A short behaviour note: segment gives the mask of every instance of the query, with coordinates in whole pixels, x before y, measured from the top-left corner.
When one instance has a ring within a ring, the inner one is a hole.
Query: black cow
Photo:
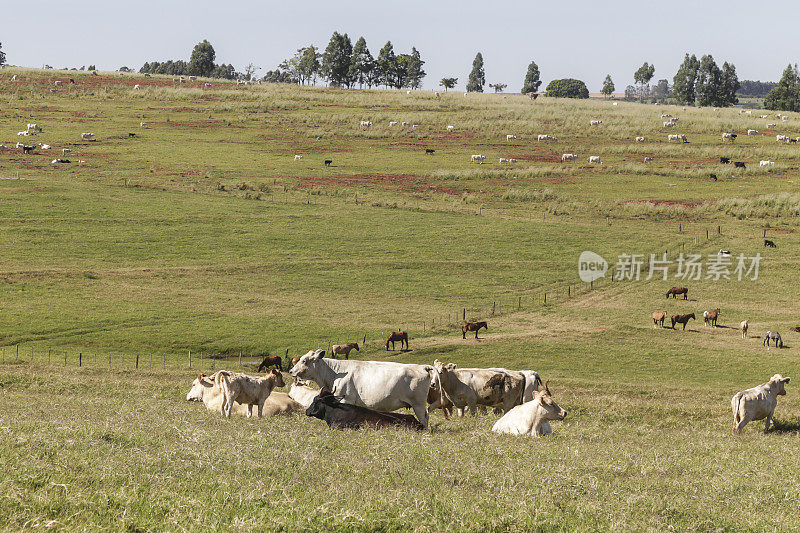
[[[22,150],[23,148],[23,153],[27,154],[31,154],[35,148],[35,146],[33,146],[23,145]]]
[[[725,164],[729,164],[730,162],[730,158],[726,157],[720,157],[720,163]]]
[[[379,428],[402,427],[417,430],[423,430],[424,426],[412,415],[408,415],[377,411],[363,407],[342,403],[327,390],[322,390],[306,410],[306,415],[317,418],[326,422],[330,428],[339,429],[357,429],[363,427]]]
[[[764,239],[764,246],[767,247],[771,247],[776,248],[776,244],[771,240],[767,239]]]
[[[136,138],[136,134],[134,133],[130,133],[129,131],[128,136],[130,138]]]
[[[709,174],[709,178],[715,180],[713,181],[717,181],[718,179],[716,175],[717,174],[711,173]]]
[[[746,169],[746,166],[744,162],[740,162],[738,161],[733,163],[735,168],[739,168]]]
[[[431,155],[436,151],[433,149],[425,149],[425,154],[427,155]]]

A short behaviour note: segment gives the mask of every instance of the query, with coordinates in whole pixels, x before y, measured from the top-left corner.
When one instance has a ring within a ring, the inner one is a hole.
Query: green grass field
[[[0,529],[15,530],[46,526],[69,530],[273,530],[789,530],[798,529],[800,404],[793,381],[778,404],[774,431],[753,422],[740,437],[731,436],[730,396],[780,373],[796,377],[800,344],[797,295],[800,155],[797,144],[777,144],[774,135],[800,136],[800,116],[759,118],[762,113],[590,101],[530,100],[520,95],[340,90],[267,85],[173,84],[169,78],[10,69],[0,70],[0,166],[0,354]],[[544,440],[497,436],[490,431],[496,414],[447,421],[436,412],[430,432],[333,431],[310,417],[227,420],[183,400],[197,371],[248,368],[264,353],[295,356],[314,348],[367,338],[359,357],[431,364],[435,358],[461,365],[537,369],[569,416]],[[758,280],[695,280],[657,279],[599,281],[591,288],[578,279],[578,255],[590,249],[614,264],[620,254],[716,254],[719,249],[762,257]],[[651,312],[696,313],[685,331],[652,328]],[[480,341],[461,339],[458,324],[463,314],[490,322]],[[411,352],[384,351],[385,335],[398,327],[410,330]],[[766,350],[760,338],[768,328],[782,333],[787,348]],[[703,328],[702,311],[719,307],[721,328]],[[665,299],[665,291],[676,284],[690,287],[688,301]],[[720,155],[747,162],[744,172],[719,163]],[[45,129],[33,137],[16,136],[29,122]],[[23,155],[18,142],[53,146]],[[667,143],[668,133],[685,133],[689,144]],[[664,112],[680,118],[676,128],[663,129]],[[722,142],[722,131],[740,134],[734,146]],[[742,339],[737,325],[747,318],[750,338]],[[485,165],[470,164],[471,153],[488,157]],[[536,142],[544,132],[559,138],[558,143]],[[579,160],[562,164],[561,153],[576,153]],[[64,80],[63,90],[51,95],[54,80]],[[81,132],[94,132],[97,141],[81,141]],[[588,165],[591,155],[601,155],[602,165]],[[764,233],[779,247],[763,248]]]

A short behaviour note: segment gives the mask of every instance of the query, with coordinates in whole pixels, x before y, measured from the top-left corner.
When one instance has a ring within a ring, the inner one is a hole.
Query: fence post
[[[522,309],[521,308],[521,296],[519,296],[518,299],[518,310]]]
[[[138,371],[139,365],[139,354],[136,354],[135,365],[135,367]]]
[[[463,308],[462,315],[462,320],[466,321],[466,308]]]
[[[79,367],[82,367],[82,353],[83,352],[79,353]]]
[[[112,354],[113,353],[109,352],[109,369],[113,368],[112,367]]]
[[[19,361],[19,344],[17,344],[16,347],[15,363],[18,363]]]
[[[492,314],[493,315],[495,314],[496,304],[497,303],[493,301],[493,305]]]
[[[366,344],[366,334],[364,334],[363,340],[363,344]],[[288,354],[288,350],[287,348],[287,352]]]
[[[179,352],[176,352],[176,370],[179,370]]]
[[[679,223],[679,233],[683,232],[682,231],[682,223]]]
[[[202,370],[203,362],[203,355],[201,351],[200,358],[200,370]]]
[[[718,234],[721,234],[721,226],[718,225]]]
[[[709,239],[709,231],[707,228],[706,233],[707,239]]]
[[[165,352],[162,354],[163,358],[163,368],[165,371],[166,367],[166,356]]]
[[[5,349],[3,345],[2,350],[2,362],[4,365],[5,359]]]
[[[65,350],[64,355],[64,365],[66,368],[67,364],[67,353]]]
[[[547,294],[548,293],[544,292],[544,302],[545,306],[547,302]]]
[[[192,367],[192,363],[191,350],[188,351],[189,366],[190,370]]]
[[[239,358],[239,367],[241,370],[242,366],[242,352],[240,349]]]
[[[568,286],[568,297],[572,296],[571,295],[571,286]]]
[[[593,289],[593,281],[594,280],[590,281],[590,289]]]

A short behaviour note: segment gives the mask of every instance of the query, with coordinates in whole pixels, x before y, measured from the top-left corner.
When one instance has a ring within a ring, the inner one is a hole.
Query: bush
[[[546,88],[546,96],[551,97],[574,98],[589,98],[589,92],[584,82],[574,79],[557,79],[551,81]]]

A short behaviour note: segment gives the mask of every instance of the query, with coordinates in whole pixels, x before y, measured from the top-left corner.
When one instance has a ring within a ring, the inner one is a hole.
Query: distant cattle
[[[506,135],[506,138],[507,142],[512,140],[516,140],[517,137],[514,135]]]
[[[771,247],[775,248],[776,246],[776,245],[773,241],[768,239],[764,239],[764,246],[767,247]]]
[[[671,296],[676,299],[678,295],[683,295],[683,300],[687,299],[688,295],[688,288],[684,287],[673,287],[667,291],[666,296],[668,298]]]
[[[778,396],[786,394],[785,384],[790,382],[790,378],[775,374],[768,382],[746,390],[739,392],[732,397],[731,402],[734,420],[733,425],[733,434],[740,434],[747,423],[757,420],[765,419],[765,432],[769,430],[777,404]]]
[[[599,125],[602,124],[602,120],[590,120],[590,125],[593,126]]]
[[[328,159],[324,161],[324,166],[328,167],[331,166],[331,165],[333,161],[329,159]]]
[[[747,135],[750,136],[754,135],[758,135],[758,131],[753,129],[748,129],[747,131]]]
[[[602,164],[601,157],[599,156],[590,156],[589,159],[589,163],[592,164]]]
[[[83,140],[90,141],[94,140],[95,136],[93,133],[81,133],[81,139]]]
[[[550,141],[557,142],[557,138],[547,134],[541,134],[537,136],[537,142],[544,141]]]
[[[36,147],[34,146],[27,145],[23,145],[22,149],[24,154],[31,154]]]
[[[767,160],[762,160],[759,162],[759,166],[762,167],[769,167],[774,166],[774,162]]]
[[[435,149],[425,149],[425,154],[427,155],[431,155],[435,153]]]
[[[636,136],[638,137],[635,137],[635,142],[645,142],[645,137],[640,136]]]
[[[471,156],[471,162],[474,163],[476,162],[482,165],[486,158],[486,157],[482,155],[478,154],[474,154],[472,155]]]
[[[573,161],[577,159],[577,155],[569,153],[564,153],[563,155],[562,153],[561,161],[564,162],[569,161]]]
[[[729,164],[730,162],[730,158],[726,157],[720,157],[720,163],[725,164]]]
[[[331,429],[356,429],[364,427],[377,429],[395,427],[403,427],[419,431],[424,430],[425,426],[412,415],[378,411],[360,406],[343,403],[326,390],[320,393],[306,410],[306,416],[317,418],[326,422]]]
[[[294,157],[294,161],[298,161],[303,159],[302,158],[303,156],[299,154],[295,154]]]
[[[735,161],[734,163],[734,167],[737,168],[747,169],[746,168],[746,166],[744,162]]]
[[[361,127],[365,127],[368,128],[372,126],[374,124],[370,121],[361,121],[360,124]]]
[[[737,137],[737,134],[729,133],[722,133],[722,138],[723,140],[727,140],[731,142],[734,142]]]
[[[653,160],[653,158],[651,157],[644,157],[644,163],[652,162]]]

